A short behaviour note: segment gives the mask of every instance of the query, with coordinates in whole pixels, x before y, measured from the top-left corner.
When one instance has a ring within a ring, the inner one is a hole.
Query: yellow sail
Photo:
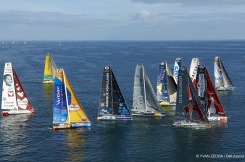
[[[46,56],[45,63],[44,72],[43,83],[52,83],[54,82],[54,78],[55,72],[57,68],[50,54],[48,53]]]
[[[72,88],[70,83],[64,71],[64,77],[65,83],[67,90],[67,104],[69,112],[69,117],[66,119],[71,123],[90,123],[90,121],[87,116],[84,110],[75,93]]]

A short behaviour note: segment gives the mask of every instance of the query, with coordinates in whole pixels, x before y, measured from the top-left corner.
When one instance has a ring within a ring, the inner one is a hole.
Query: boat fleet
[[[103,68],[102,76],[97,119],[98,121],[125,120],[133,120],[134,117],[142,116],[144,117],[149,116],[158,117],[165,116],[164,109],[173,107],[175,108],[174,127],[203,128],[210,128],[212,122],[218,122],[227,123],[227,116],[218,96],[217,91],[230,91],[235,89],[222,63],[220,57],[214,57],[214,85],[206,66],[201,64],[198,58],[192,58],[189,73],[186,66],[181,66],[181,58],[176,58],[172,73],[166,61],[160,62],[157,78],[156,92],[154,89],[147,74],[146,70],[142,64],[136,65],[135,71],[133,93],[133,104],[131,110],[127,104],[111,67],[107,65]],[[61,129],[85,127],[90,127],[91,123],[82,105],[76,95],[63,68],[58,69],[50,53],[46,54],[44,70],[43,84],[53,84],[53,130]],[[14,68],[11,62],[6,62],[4,67],[1,109],[2,109],[2,116],[22,114],[31,114],[35,112],[30,100],[22,85]]]

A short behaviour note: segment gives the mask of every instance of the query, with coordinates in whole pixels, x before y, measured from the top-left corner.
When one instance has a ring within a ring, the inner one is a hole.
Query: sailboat
[[[8,63],[5,63],[3,79],[2,97],[1,108],[3,110],[2,113],[3,116],[14,114],[30,114],[34,113],[34,109],[30,101],[27,96],[26,92],[25,92],[23,87],[19,79],[15,70],[10,62],[6,62]]]
[[[198,66],[197,75],[197,80],[196,78],[197,83],[196,85],[199,98],[200,98],[202,104],[205,106],[209,121],[221,121],[226,123],[227,121],[227,117],[222,105],[217,94],[213,84],[211,78],[207,69],[204,65],[200,65]]]
[[[157,98],[161,106],[177,105],[176,104],[176,96],[177,86],[175,82],[171,72],[166,61],[162,62],[160,62],[158,75],[157,80],[157,90],[156,95],[157,93]]]
[[[118,84],[111,67],[109,66],[105,66],[103,72],[101,87],[100,92],[99,106],[98,111],[98,115],[97,120],[132,120],[132,116],[130,110],[127,105],[120,89]]]
[[[206,114],[204,105],[202,104],[199,98],[196,90],[187,71],[186,67],[181,66],[180,70],[179,71],[178,82],[176,108],[175,116],[175,120],[173,126],[178,127],[199,128],[208,128],[210,127],[208,117],[207,119],[207,114]]]
[[[234,90],[235,88],[228,75],[222,63],[221,59],[217,56],[216,56],[214,60],[214,70],[215,84],[215,88],[219,91],[225,91]]]
[[[62,69],[57,69],[55,75],[54,83],[53,102],[53,130],[69,128],[88,127],[92,125],[84,110],[75,93],[70,83],[64,70]]]
[[[193,58],[191,62],[189,74],[192,82],[194,84],[196,84],[196,78],[198,65],[200,64],[199,58]]]
[[[143,116],[164,116],[163,111],[155,94],[149,79],[146,73],[143,65],[136,65],[134,81],[133,103],[133,107],[131,111],[132,111],[132,115]]]
[[[56,65],[51,55],[51,54],[48,53],[46,56],[45,62],[44,73],[43,82],[44,84],[48,83],[47,84],[55,82],[54,81],[55,73],[57,69]]]
[[[181,66],[181,58],[176,58],[174,66],[173,77],[176,84],[178,83],[178,79],[179,69]]]

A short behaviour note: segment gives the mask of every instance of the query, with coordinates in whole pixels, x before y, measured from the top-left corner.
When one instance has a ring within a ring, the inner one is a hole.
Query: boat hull
[[[19,111],[13,110],[9,110],[11,111],[2,111],[2,116],[14,115],[23,114],[31,114],[34,113],[28,110],[23,110]]]
[[[228,91],[235,90],[235,88],[233,87],[228,88],[226,87],[217,87],[219,88],[215,88],[219,91]]]
[[[80,123],[66,124],[61,124],[55,125],[53,126],[53,130],[68,129],[78,128],[85,127],[90,127],[91,125],[91,123],[89,122],[85,123]]]
[[[160,113],[152,113],[138,112],[133,112],[132,115],[135,116],[166,116],[164,114]]]
[[[132,120],[132,117],[130,116],[115,116],[112,115],[108,116],[101,116],[97,117],[98,122],[99,121],[104,120]]]
[[[227,117],[221,116],[209,116],[208,118],[210,122],[222,122],[227,123]]]
[[[160,102],[160,105],[163,106],[176,106],[176,103],[174,102]]]
[[[48,81],[43,81],[43,84],[53,84],[55,82],[52,80],[46,80]]]
[[[198,128],[196,129],[201,128],[210,128],[210,124],[206,123],[201,123],[193,122],[181,121],[178,121],[174,122],[173,126],[177,127],[192,128]]]

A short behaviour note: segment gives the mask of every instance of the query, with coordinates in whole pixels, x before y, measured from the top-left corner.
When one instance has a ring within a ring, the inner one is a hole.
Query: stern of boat
[[[8,111],[2,111],[2,116],[8,116],[9,115]]]

